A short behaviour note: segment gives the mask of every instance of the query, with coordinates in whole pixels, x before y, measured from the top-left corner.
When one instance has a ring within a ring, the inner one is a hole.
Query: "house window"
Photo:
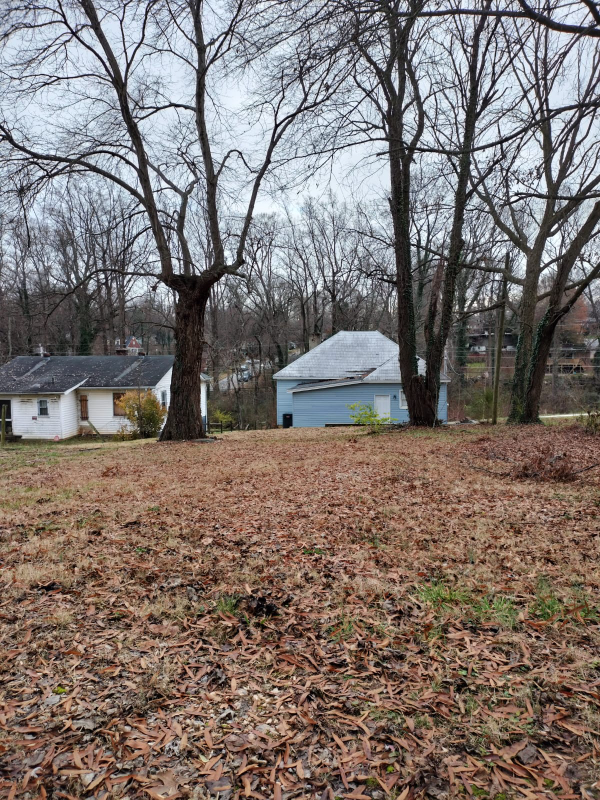
[[[402,388],[399,391],[399,408],[402,409],[406,409],[408,408],[406,398]]]
[[[161,405],[163,409],[167,409],[167,394],[166,390],[162,390],[161,393]]]
[[[120,402],[124,396],[125,393],[122,392],[118,393],[113,393],[113,416],[125,416],[124,409]]]
[[[49,416],[48,400],[44,399],[40,399],[38,402],[38,416]]]
[[[80,395],[80,418],[82,421],[86,421],[89,419],[88,412],[88,399],[87,395]]]

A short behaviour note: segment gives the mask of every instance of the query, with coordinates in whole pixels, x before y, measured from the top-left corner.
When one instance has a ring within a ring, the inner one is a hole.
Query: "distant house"
[[[135,336],[129,336],[125,341],[123,348],[120,345],[116,346],[116,355],[127,355],[144,356],[145,352],[141,343],[137,340]]]
[[[408,409],[403,391],[398,358],[398,345],[379,332],[358,332],[342,331],[328,339],[274,375],[277,386],[277,422],[284,425],[284,415],[291,415],[291,426],[296,427],[320,427],[331,425],[351,424],[349,404],[358,403],[371,404],[377,412],[400,422],[408,422]],[[442,374],[438,411],[439,420],[447,421],[447,377]],[[419,371],[424,372],[424,362],[419,358]],[[290,423],[290,417],[285,416],[286,425]]]
[[[165,409],[169,407],[173,356],[130,356],[21,356],[0,367],[0,407],[6,406],[6,417],[13,434],[26,439],[65,439],[94,428],[102,434],[115,434],[127,423],[118,402],[125,392],[131,389],[152,389]],[[205,420],[208,377],[203,374],[201,388],[202,413]]]

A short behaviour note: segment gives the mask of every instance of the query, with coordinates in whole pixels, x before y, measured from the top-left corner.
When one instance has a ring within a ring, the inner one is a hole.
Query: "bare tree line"
[[[84,341],[88,289],[94,285],[94,308],[105,307],[106,340],[113,336],[113,294],[99,275],[146,277],[157,298],[174,298],[175,365],[171,407],[163,438],[195,438],[202,434],[198,387],[205,342],[218,363],[224,300],[244,323],[238,336],[254,336],[274,349],[276,362],[283,363],[282,320],[295,318],[305,349],[312,335],[321,335],[326,312],[329,332],[355,324],[386,327],[392,312],[410,418],[416,424],[434,425],[445,349],[457,320],[474,311],[486,283],[507,281],[506,301],[520,331],[511,405],[511,422],[536,422],[547,354],[558,323],[600,275],[595,243],[600,215],[598,155],[599,61],[596,41],[600,16],[595,3],[529,5],[523,0],[500,8],[485,0],[471,7],[435,6],[423,0],[291,0],[226,0],[211,7],[201,0],[129,2],[81,0],[68,6],[55,2],[12,3],[2,31],[2,114],[0,129],[5,219],[28,219],[60,187],[70,186],[70,205],[56,249],[61,275]],[[141,230],[133,251],[84,257],[85,239],[68,233],[70,221],[90,213],[83,197],[92,180],[97,193],[118,192],[125,219]],[[302,211],[290,207],[289,197],[342,155],[349,174],[370,169],[382,178],[378,199],[367,203],[304,200]],[[45,245],[33,259],[35,237],[26,232],[27,258],[11,270],[37,276],[40,297],[48,294]],[[256,218],[258,200],[266,190],[276,194],[284,213]],[[418,375],[417,353],[426,359],[425,376]]]

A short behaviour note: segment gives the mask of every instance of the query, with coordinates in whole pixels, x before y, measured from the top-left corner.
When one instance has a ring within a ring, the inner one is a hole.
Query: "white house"
[[[19,356],[0,368],[0,408],[6,405],[6,418],[12,433],[26,439],[66,439],[93,427],[101,434],[114,435],[127,424],[118,401],[130,389],[152,390],[165,408],[169,407],[173,356],[130,356]],[[208,376],[203,374],[201,381],[201,399],[202,415],[206,420]]]

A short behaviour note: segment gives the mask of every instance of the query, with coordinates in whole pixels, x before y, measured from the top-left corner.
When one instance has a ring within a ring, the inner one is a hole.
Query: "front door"
[[[390,416],[391,407],[390,400],[390,395],[374,395],[374,409],[377,414],[381,416]]]

